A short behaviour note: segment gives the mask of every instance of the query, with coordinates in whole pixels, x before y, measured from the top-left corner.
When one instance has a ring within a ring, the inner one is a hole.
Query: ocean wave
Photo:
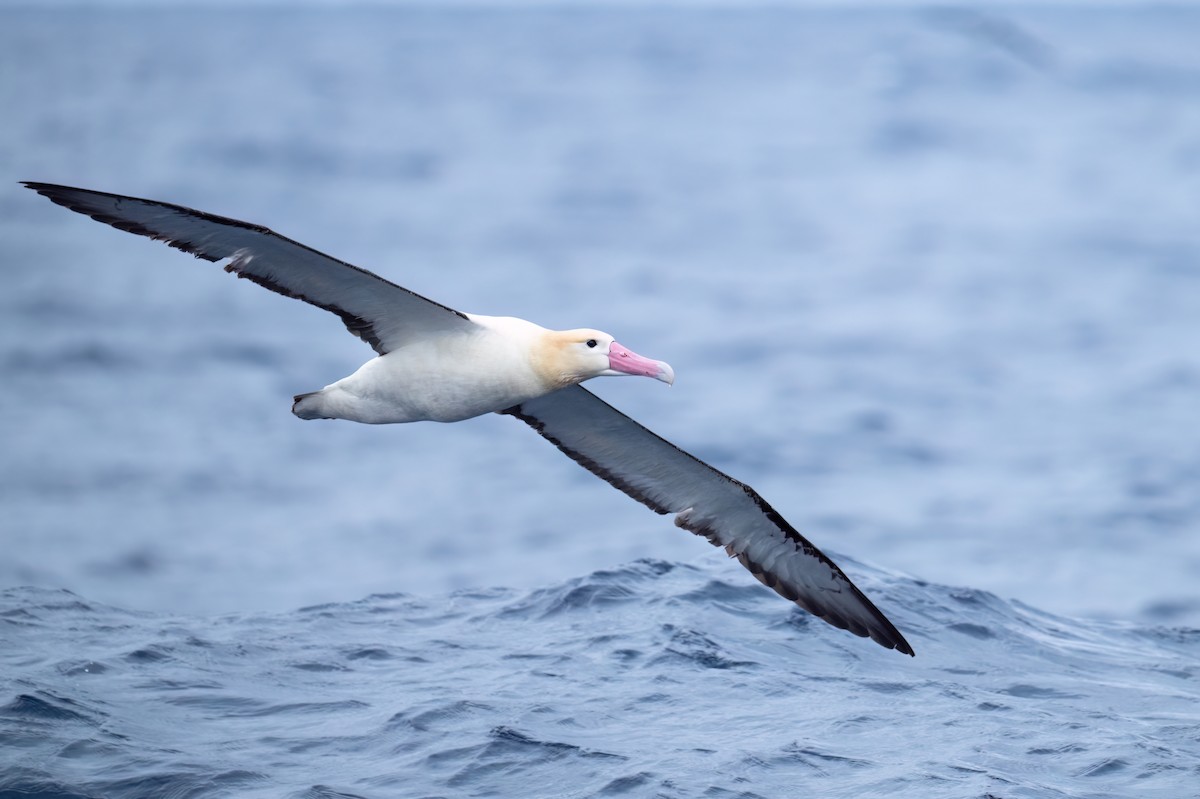
[[[919,656],[911,661],[810,619],[759,586],[727,584],[714,565],[643,560],[533,590],[493,589],[429,597],[389,594],[284,613],[184,616],[125,611],[68,592],[24,587],[1,592],[0,797],[235,796],[356,797],[393,796],[708,796],[859,795],[984,796],[1184,796],[1200,764],[1200,630],[1060,617],[982,591],[904,578],[843,559],[912,640]]]

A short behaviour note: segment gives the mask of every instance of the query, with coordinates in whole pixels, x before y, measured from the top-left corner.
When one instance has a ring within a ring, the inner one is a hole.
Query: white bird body
[[[348,376],[319,390],[294,397],[293,412],[303,419],[332,418],[374,424],[426,421],[452,422],[494,412],[516,416],[589,471],[660,514],[674,513],[676,525],[724,548],[766,586],[833,625],[911,655],[912,648],[894,626],[829,558],[799,533],[754,490],[669,443],[578,385],[597,376],[638,375],[673,383],[671,366],[633,353],[604,332],[585,328],[557,332],[517,318],[465,314],[416,294],[367,271],[321,253],[262,227],[168,203],[44,183],[25,183],[51,201],[125,231],[155,239],[211,262],[225,261],[224,270],[338,315],[350,331],[371,345],[378,355]]]
[[[615,343],[606,333],[594,330],[553,331],[519,318],[464,314],[474,325],[415,339],[369,361],[352,374],[316,392],[296,396],[292,411],[303,419],[334,418],[372,424],[405,423],[419,421],[455,422],[488,413],[499,412],[599,374],[612,374],[610,352]],[[665,382],[673,382],[673,373],[667,364],[654,361]]]
[[[372,424],[402,423],[420,421],[453,422],[508,408],[552,390],[538,370],[531,355],[540,338],[550,331],[522,320],[496,320],[491,317],[468,315],[478,327],[452,331],[413,341],[370,360],[352,374],[314,393],[297,397],[292,411],[302,418],[335,418]]]

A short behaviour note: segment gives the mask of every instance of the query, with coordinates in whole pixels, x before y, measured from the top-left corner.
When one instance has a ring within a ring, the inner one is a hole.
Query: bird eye
[[[585,345],[591,348],[595,348],[598,344],[597,339],[588,339]]]

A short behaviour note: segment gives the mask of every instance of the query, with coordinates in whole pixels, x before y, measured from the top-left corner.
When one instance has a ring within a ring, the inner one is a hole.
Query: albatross
[[[668,364],[636,354],[603,331],[583,328],[556,332],[518,318],[477,315],[458,311],[257,225],[169,203],[39,182],[22,182],[54,203],[119,229],[156,240],[210,262],[223,262],[226,272],[338,315],[349,331],[369,344],[377,355],[352,374],[317,391],[295,395],[291,412],[303,419],[344,419],[373,425],[422,421],[453,422],[489,413],[507,414],[523,421],[577,463],[659,514],[674,514],[675,524],[726,550],[766,586],[827,623],[911,656],[915,653],[903,636],[836,564],[796,530],[751,487],[727,475],[663,439],[583,388],[580,383],[601,376],[635,375],[673,383],[675,374]]]

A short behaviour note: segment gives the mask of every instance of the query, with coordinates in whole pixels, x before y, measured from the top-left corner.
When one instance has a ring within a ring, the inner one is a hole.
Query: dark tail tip
[[[311,392],[295,395],[293,399],[292,413],[298,417],[307,420],[323,418],[331,418],[321,414],[314,406],[318,403],[305,403],[308,399],[316,396],[321,393],[319,392]]]

